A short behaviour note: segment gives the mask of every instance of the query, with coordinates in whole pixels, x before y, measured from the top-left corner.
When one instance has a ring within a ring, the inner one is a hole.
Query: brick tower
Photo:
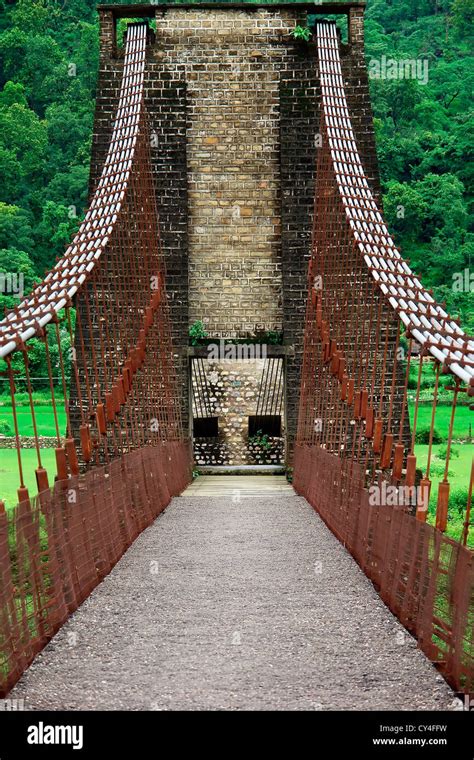
[[[168,290],[185,418],[194,434],[197,463],[234,465],[290,461],[296,427],[307,282],[307,264],[310,253],[321,96],[315,44],[295,41],[292,33],[296,26],[311,27],[316,17],[338,16],[346,26],[341,41],[343,73],[359,150],[376,199],[381,200],[364,47],[364,1],[278,4],[100,5],[100,66],[92,154],[91,191],[97,182],[109,140],[118,96],[123,57],[120,19],[149,19],[150,35],[146,74],[146,103],[150,122],[152,157],[162,240],[166,257]],[[221,352],[210,361],[210,354],[223,338],[258,346],[250,361],[236,350],[226,360]],[[189,327],[202,320],[210,346],[189,347]],[[269,437],[262,453],[260,445],[265,434]]]

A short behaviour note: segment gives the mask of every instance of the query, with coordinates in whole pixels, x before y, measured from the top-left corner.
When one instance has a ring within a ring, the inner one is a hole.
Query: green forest
[[[376,136],[383,184],[385,213],[400,246],[413,267],[468,330],[474,330],[474,312],[471,293],[474,283],[470,272],[474,251],[472,179],[472,90],[473,76],[472,57],[474,0],[369,0],[366,15],[366,51],[368,63],[383,59],[416,59],[428,67],[427,81],[414,79],[371,79]],[[78,224],[86,204],[98,52],[98,26],[95,0],[1,0],[0,35],[0,273],[22,272],[26,291],[55,263]],[[16,296],[0,294],[0,306],[12,307],[18,302]]]

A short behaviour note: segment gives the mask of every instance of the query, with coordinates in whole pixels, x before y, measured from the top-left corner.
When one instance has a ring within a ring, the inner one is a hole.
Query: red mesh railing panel
[[[106,466],[94,469],[79,477],[57,482],[53,488],[5,513],[0,513],[0,694],[5,695],[37,653],[111,569],[134,540],[186,486],[188,481],[189,451],[187,444],[175,442],[134,451]]]
[[[312,251],[308,274],[308,294],[294,483],[356,559],[388,605],[419,641],[421,646],[455,687],[467,691],[474,689],[474,567],[470,533],[474,466],[471,462],[460,475],[453,470],[454,457],[472,450],[472,444],[456,438],[456,412],[469,410],[474,392],[474,343],[421,284],[395,246],[371,192],[356,145],[342,77],[336,24],[320,23],[315,27],[322,92],[321,147],[318,154]],[[428,387],[430,427],[422,432],[423,448],[417,436],[423,395]],[[444,535],[460,512],[457,540]],[[449,422],[438,423],[440,404],[448,406]]]
[[[457,688],[468,692],[474,690],[474,564],[472,551],[443,535],[434,528],[402,510],[370,505],[367,489],[361,489],[356,472],[343,460],[318,446],[306,447],[296,447],[294,481],[297,491],[308,500],[357,561],[376,587],[384,601],[419,642],[420,647],[438,666],[445,677]]]

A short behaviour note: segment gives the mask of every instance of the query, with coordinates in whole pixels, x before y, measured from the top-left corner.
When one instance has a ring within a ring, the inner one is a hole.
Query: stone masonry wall
[[[248,437],[248,416],[256,414],[258,398],[264,369],[265,359],[254,359],[249,361],[229,360],[206,360],[201,364],[206,376],[206,383],[209,390],[209,403],[213,416],[218,416],[219,432],[218,438],[199,438],[194,440],[194,457],[197,465],[222,465],[281,464],[284,459],[284,428],[282,438],[271,438],[269,450],[259,449]],[[284,419],[284,407],[281,412]],[[199,410],[194,409],[196,416]]]
[[[172,74],[180,69],[185,70],[187,113],[189,311],[189,322],[202,319],[212,337],[245,337],[257,331],[282,330],[282,313],[279,88],[280,72],[288,55],[284,41],[299,20],[298,14],[291,11],[260,10],[250,12],[233,9],[177,9],[156,10],[157,41],[163,66]]]

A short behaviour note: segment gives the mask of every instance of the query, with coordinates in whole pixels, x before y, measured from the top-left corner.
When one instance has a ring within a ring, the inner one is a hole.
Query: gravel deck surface
[[[382,602],[360,569],[303,498],[283,489],[245,498],[245,489],[239,494],[224,492],[219,496],[187,494],[174,500],[165,512],[138,539],[113,570],[45,648],[9,696],[25,700],[25,709],[105,709],[109,710],[224,709],[401,710],[448,709],[455,695]]]

